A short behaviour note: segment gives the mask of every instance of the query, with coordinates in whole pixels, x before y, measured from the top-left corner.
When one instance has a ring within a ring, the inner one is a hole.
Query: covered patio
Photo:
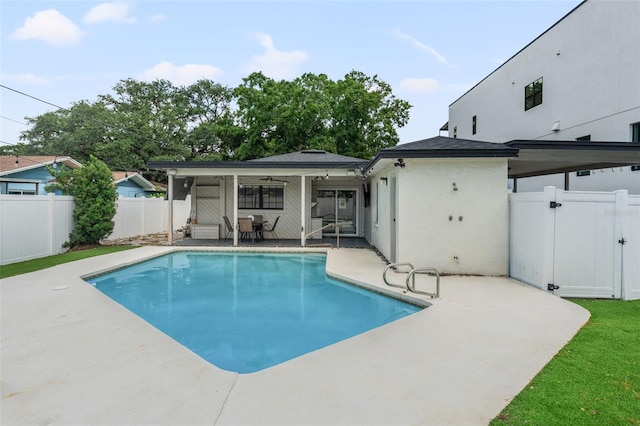
[[[166,172],[168,177],[169,223],[173,224],[172,200],[185,198],[191,192],[192,204],[189,227],[194,240],[203,240],[204,245],[244,245],[238,225],[239,219],[247,217],[267,223],[267,228],[277,226],[277,236],[283,244],[291,244],[296,240],[296,246],[306,246],[307,242],[315,244],[328,244],[322,238],[340,238],[342,247],[346,239],[365,237],[365,210],[367,206],[367,188],[361,172],[368,160],[339,155],[318,150],[306,150],[298,152],[241,162],[149,162],[149,168]],[[254,243],[265,246],[268,240],[259,240]],[[231,242],[222,242],[228,236]],[[171,234],[169,245],[174,244]]]

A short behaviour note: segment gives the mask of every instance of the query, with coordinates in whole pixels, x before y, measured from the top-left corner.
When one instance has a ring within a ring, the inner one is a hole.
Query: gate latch
[[[547,290],[549,291],[553,291],[559,289],[560,287],[552,283],[549,283],[548,286]]]
[[[550,201],[550,208],[556,208],[562,206],[562,204],[560,203],[555,202],[557,201]]]

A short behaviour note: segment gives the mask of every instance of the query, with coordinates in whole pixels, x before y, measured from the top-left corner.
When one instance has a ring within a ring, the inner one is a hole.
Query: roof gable
[[[305,150],[267,157],[247,161],[252,163],[261,162],[280,162],[303,163],[321,163],[325,164],[330,163],[353,163],[366,162],[368,160],[331,153],[323,150],[313,150]]]
[[[70,168],[77,168],[82,167],[80,163],[68,156],[26,156],[7,155],[3,156],[0,156],[0,176],[4,176],[52,165],[55,163],[59,164],[63,164]]]

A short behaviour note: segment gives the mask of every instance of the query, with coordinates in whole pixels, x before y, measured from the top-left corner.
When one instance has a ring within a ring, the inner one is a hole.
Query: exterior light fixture
[[[398,158],[398,161],[395,163],[394,164],[395,167],[405,168],[406,164],[403,159],[404,158]]]

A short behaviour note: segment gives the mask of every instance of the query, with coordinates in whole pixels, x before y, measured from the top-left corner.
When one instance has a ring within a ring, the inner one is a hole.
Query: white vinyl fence
[[[629,196],[626,190],[611,192],[575,192],[559,190],[554,187],[546,187],[542,193],[517,193],[509,195],[510,225],[510,275],[519,280],[563,297],[640,299],[640,196]]]
[[[73,215],[74,204],[73,197],[50,195],[0,195],[0,265],[47,256],[64,252],[63,246],[73,228]],[[130,198],[122,197],[117,200],[117,211],[114,220],[114,230],[108,239],[116,239],[168,231],[168,201],[156,198]],[[185,225],[190,213],[190,197],[183,201],[174,201],[174,231]]]

